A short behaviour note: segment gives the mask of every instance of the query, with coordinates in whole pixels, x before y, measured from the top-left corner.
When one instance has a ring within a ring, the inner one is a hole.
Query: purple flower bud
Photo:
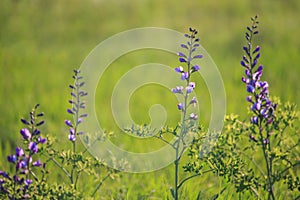
[[[82,118],[87,117],[89,115],[87,114],[83,114],[78,117]]]
[[[249,102],[253,103],[252,98],[252,96],[247,96],[247,98],[246,98],[248,102]]]
[[[181,57],[185,57],[186,59],[186,55],[180,52],[178,52],[177,55]]]
[[[247,87],[247,91],[250,93],[254,93],[255,91],[255,89],[252,85],[248,84]]]
[[[181,80],[186,80],[189,76],[188,72],[183,72],[181,75]]]
[[[195,59],[199,59],[203,58],[203,55],[196,55],[192,58]]]
[[[27,120],[23,119],[21,119],[21,122],[26,125],[30,125],[30,124]]]
[[[181,73],[184,72],[183,69],[183,67],[181,66],[177,67],[176,66],[175,70],[177,73]]]
[[[38,151],[38,145],[34,142],[30,142],[28,146],[28,148],[32,153],[36,154]]]
[[[250,120],[252,124],[256,124],[257,126],[258,122],[258,117],[257,116],[253,116],[253,118],[252,116]]]
[[[255,109],[259,111],[261,108],[261,103],[259,102],[255,103],[253,105]]]
[[[201,68],[197,65],[194,65],[192,68],[192,70],[193,72],[201,70],[199,69]]]
[[[193,113],[191,113],[189,117],[189,118],[193,120],[197,120],[198,119],[198,115],[197,115]]]
[[[179,59],[180,62],[187,62],[187,60],[181,57]]]
[[[68,134],[70,135],[68,137],[70,141],[74,142],[76,140],[76,136],[72,134]]]
[[[242,66],[247,68],[248,66],[248,64],[247,64],[243,61],[240,62],[240,63]]]
[[[7,173],[3,171],[0,170],[0,176],[2,176],[2,177],[10,179]]]
[[[193,104],[195,106],[196,103],[197,105],[197,101],[196,97],[193,97],[190,102],[189,104]]]
[[[78,135],[81,135],[85,132],[80,131],[79,133],[78,131]]]
[[[24,160],[22,160],[18,162],[16,166],[17,169],[26,169],[27,165],[26,161]]]
[[[72,128],[70,128],[69,132],[71,133],[69,134],[75,135],[75,130]]]
[[[257,62],[257,59],[254,59],[252,65],[252,67],[256,66]]]
[[[186,89],[187,94],[188,94],[192,92],[194,88],[190,86],[187,86]]]
[[[183,105],[184,104],[180,103],[177,105],[178,109],[179,110],[183,110]]]
[[[46,138],[42,138],[40,135],[38,138],[38,142],[42,144],[43,144],[48,140]]]
[[[194,90],[195,86],[195,82],[190,82],[189,84],[190,88],[191,86]]]
[[[183,93],[183,86],[177,86],[176,88],[172,88],[172,92],[175,93]]]
[[[36,129],[33,131],[33,135],[37,135],[41,133],[40,132],[38,129]]]
[[[70,127],[74,127],[73,126],[70,120],[65,120],[65,124]]]
[[[251,74],[249,69],[247,69],[246,68],[245,73],[247,77],[251,77]]]
[[[16,155],[17,157],[21,157],[21,156],[25,155],[24,152],[24,150],[22,148],[16,147]]]
[[[11,155],[7,157],[8,162],[15,163],[17,159],[16,155]]]
[[[82,118],[78,118],[77,124],[80,124],[82,122]]]
[[[44,124],[45,121],[41,120],[43,121],[40,121],[40,122],[36,124],[36,126],[40,126]]]
[[[38,167],[42,166],[42,164],[40,160],[38,160],[34,162],[33,161],[32,165]]]
[[[31,184],[32,184],[33,181],[30,179],[26,179],[24,182],[25,185],[27,186]]]
[[[256,52],[260,51],[260,46],[257,46],[253,52],[253,54],[258,53]]]
[[[31,138],[31,134],[28,129],[24,128],[20,130],[20,132],[24,140],[27,140]]]
[[[188,49],[187,45],[183,44],[181,44],[181,47],[187,49]]]
[[[73,115],[74,114],[72,110],[71,109],[67,109],[67,111],[68,113]]]

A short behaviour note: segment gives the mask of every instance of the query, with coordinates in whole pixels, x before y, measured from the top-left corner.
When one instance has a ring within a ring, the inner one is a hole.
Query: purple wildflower
[[[28,149],[34,154],[36,154],[38,151],[38,145],[34,142],[30,142],[28,146]]]
[[[15,163],[17,159],[16,155],[11,155],[7,157],[7,160],[12,163]]]
[[[29,130],[25,128],[24,128],[20,130],[20,134],[21,134],[24,140],[29,140],[31,138],[31,134]]]
[[[24,150],[22,148],[16,147],[16,155],[17,157],[21,157],[21,156],[25,155],[24,152]]]
[[[178,106],[178,110],[182,110],[183,109],[183,105],[184,104],[180,103],[176,106]]]

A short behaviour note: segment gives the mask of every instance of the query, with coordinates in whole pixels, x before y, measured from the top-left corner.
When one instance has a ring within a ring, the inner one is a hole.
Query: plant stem
[[[271,157],[269,161],[267,152],[266,145],[264,142],[264,139],[262,131],[261,121],[262,119],[260,120],[259,129],[260,139],[262,147],[262,149],[264,157],[266,164],[267,175],[268,183],[268,200],[272,199],[275,200],[274,192],[273,189],[272,174]],[[269,142],[268,140],[269,144],[267,145],[270,145],[270,140]]]
[[[108,174],[101,180],[92,194],[91,197],[94,197],[96,193],[99,189],[105,180],[110,176],[112,172],[108,172]]]

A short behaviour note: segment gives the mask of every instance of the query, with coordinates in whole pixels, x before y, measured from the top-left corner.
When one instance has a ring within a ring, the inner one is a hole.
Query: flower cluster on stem
[[[37,104],[30,113],[30,120],[21,119],[22,123],[28,127],[20,129],[20,135],[22,136],[24,144],[28,147],[27,148],[17,147],[16,146],[15,153],[7,157],[8,162],[15,165],[15,172],[12,177],[7,173],[3,171],[0,171],[0,189],[0,193],[7,193],[9,199],[24,198],[31,198],[27,191],[34,180],[39,182],[38,178],[34,172],[33,168],[45,167],[45,163],[43,164],[40,160],[35,158],[35,155],[40,151],[40,146],[46,143],[47,139],[42,137],[40,133],[39,127],[44,124],[44,120],[38,121],[40,117],[41,117],[45,114],[41,113],[35,113],[40,104]],[[12,184],[13,191],[9,191],[10,184]]]
[[[176,200],[178,199],[178,191],[181,185],[183,185],[179,183],[179,164],[181,157],[183,153],[187,147],[185,139],[186,135],[190,128],[194,125],[198,118],[198,115],[195,113],[188,113],[187,111],[190,106],[196,106],[197,102],[196,97],[190,98],[191,94],[194,90],[196,86],[195,82],[191,82],[191,75],[195,72],[199,71],[200,67],[197,65],[193,65],[192,62],[195,59],[199,59],[203,57],[202,55],[196,53],[197,47],[200,47],[199,40],[197,36],[197,30],[190,28],[190,34],[186,34],[184,35],[188,40],[186,44],[181,44],[181,46],[187,53],[178,52],[179,60],[182,64],[186,65],[186,67],[180,66],[175,68],[175,72],[180,74],[181,80],[185,82],[185,86],[177,86],[174,88],[172,88],[172,92],[183,96],[183,102],[178,103],[177,107],[182,113],[182,118],[180,124],[180,133],[176,135],[177,139],[173,146],[175,150],[175,159],[174,163],[175,171],[174,189],[172,191],[172,195],[174,198]]]
[[[250,108],[253,114],[250,120],[253,125],[258,128],[258,131],[253,130],[253,131],[249,136],[251,140],[261,145],[264,156],[266,163],[268,178],[268,187],[269,199],[274,199],[274,194],[272,186],[274,182],[272,179],[272,158],[268,154],[271,150],[271,143],[270,138],[271,134],[269,130],[269,126],[271,125],[275,118],[274,112],[276,109],[277,105],[272,102],[269,98],[269,85],[267,81],[262,81],[261,78],[263,71],[263,66],[258,64],[258,60],[260,57],[260,46],[253,47],[252,40],[258,33],[257,26],[258,28],[258,17],[256,16],[251,18],[252,24],[250,27],[247,27],[247,31],[245,35],[247,45],[243,47],[245,54],[242,58],[241,64],[245,69],[245,76],[241,79],[246,85],[246,89],[249,94],[246,99],[252,104]],[[258,138],[255,136],[258,132]]]

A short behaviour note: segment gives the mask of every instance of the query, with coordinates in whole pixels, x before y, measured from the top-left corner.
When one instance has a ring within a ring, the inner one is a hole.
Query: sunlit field
[[[68,86],[73,83],[72,70],[79,68],[86,57],[96,45],[113,35],[130,29],[142,27],[159,27],[172,29],[186,34],[190,26],[198,30],[201,44],[209,54],[217,66],[222,76],[226,92],[226,114],[234,113],[246,119],[248,110],[245,87],[240,80],[245,70],[239,65],[243,54],[242,48],[245,44],[244,33],[250,17],[259,14],[259,29],[260,33],[256,41],[261,47],[261,62],[264,66],[263,80],[268,80],[270,87],[270,95],[280,97],[281,101],[300,104],[300,86],[299,82],[300,66],[300,1],[291,0],[281,1],[253,1],[247,0],[205,1],[172,1],[144,0],[121,1],[89,0],[85,1],[33,0],[26,1],[14,0],[1,0],[0,5],[0,152],[0,170],[5,169],[13,171],[12,165],[7,162],[7,156],[15,151],[15,146],[22,144],[19,131],[22,127],[20,119],[28,114],[36,103],[40,103],[40,108],[45,114],[45,124],[42,129],[43,133],[51,135],[58,140],[53,144],[61,149],[71,148],[68,138],[68,130],[63,121],[69,117],[67,111],[70,90]],[[149,49],[129,53],[115,60],[102,76],[95,94],[96,114],[103,128],[116,134],[111,141],[125,149],[141,152],[164,145],[161,141],[154,139],[134,139],[120,130],[115,123],[111,109],[111,96],[115,85],[126,72],[139,65],[147,63],[161,63],[174,68],[179,65],[178,56],[166,52]],[[98,192],[97,199],[172,199],[170,192],[173,182],[173,165],[156,171],[140,174],[120,173],[120,178],[106,181]],[[148,109],[154,104],[162,104],[166,110],[168,117],[167,123],[174,127],[180,119],[180,113],[177,109],[177,101],[170,91],[157,85],[147,85],[138,89],[132,96],[129,105],[132,117],[138,124],[149,123]],[[201,190],[201,199],[208,199],[225,187],[227,188],[220,199],[236,198],[233,186],[222,179],[212,175],[205,175],[188,182],[181,190],[181,194],[187,199],[195,199]],[[202,77],[198,75],[192,78],[196,82],[200,113],[199,121],[206,129],[210,121],[211,108],[210,95]],[[58,171],[49,179],[54,182],[61,181],[69,182]],[[87,191],[93,191],[89,186],[90,179],[86,177],[86,183],[80,186]],[[188,159],[185,154],[183,162]],[[278,195],[282,200],[285,196]]]

